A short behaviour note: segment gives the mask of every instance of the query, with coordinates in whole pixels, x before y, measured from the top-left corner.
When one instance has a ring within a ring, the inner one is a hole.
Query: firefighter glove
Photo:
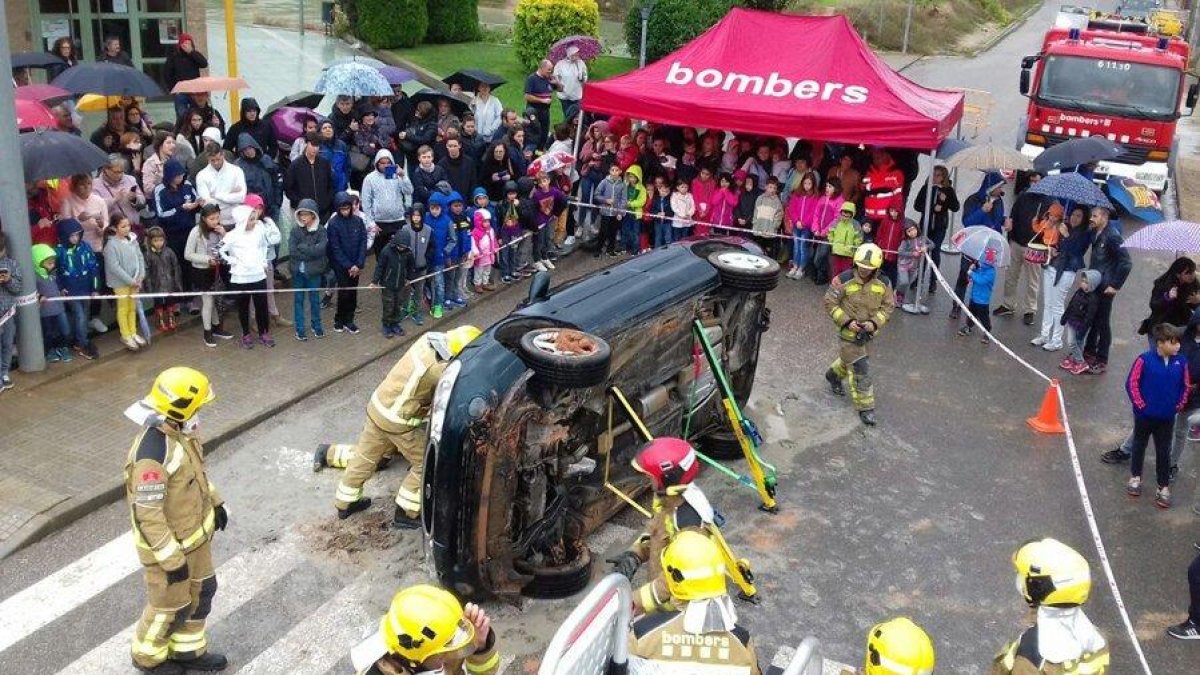
[[[224,531],[228,523],[228,512],[223,504],[215,507],[214,510],[215,526],[217,530]]]
[[[189,577],[189,570],[186,562],[178,568],[166,572],[166,579],[169,585],[188,581]]]
[[[613,564],[613,571],[621,574],[632,581],[641,563],[637,555],[630,551],[626,551],[615,557],[607,559],[606,562]]]

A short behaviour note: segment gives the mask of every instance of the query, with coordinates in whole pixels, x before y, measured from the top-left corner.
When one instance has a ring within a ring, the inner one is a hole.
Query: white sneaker
[[[805,278],[805,270],[802,268],[797,268],[796,273],[794,278],[798,280]]]
[[[576,241],[576,236],[567,236],[562,243],[562,247],[570,247],[575,245]]]
[[[1040,335],[1039,335],[1030,340],[1030,344],[1034,346],[1044,346],[1047,342],[1046,338]]]
[[[914,303],[906,303],[901,306],[902,311],[911,314],[915,314],[919,313],[919,307]]]
[[[794,279],[796,278],[795,273],[796,273],[796,269],[794,268],[790,268],[787,272],[785,276],[790,279]]]
[[[146,346],[148,343],[145,338],[140,335],[135,333],[132,338],[138,346]]]
[[[550,270],[556,269],[556,267],[552,261],[548,259],[543,261],[544,266]]]
[[[930,308],[926,305],[920,304],[916,306],[920,314],[925,315],[930,314]]]
[[[1049,352],[1053,352],[1061,350],[1063,346],[1061,342],[1046,342],[1042,347],[1045,351]]]
[[[132,351],[136,351],[140,348],[138,342],[131,337],[122,337],[121,340],[122,344]]]
[[[548,271],[548,269],[545,263],[541,261],[535,261],[532,266],[535,271],[541,272]]]
[[[107,325],[97,317],[93,317],[89,322],[89,326],[97,333],[106,333],[109,329]]]

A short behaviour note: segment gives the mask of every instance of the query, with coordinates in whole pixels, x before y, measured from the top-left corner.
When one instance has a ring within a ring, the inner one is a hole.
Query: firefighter
[[[416,585],[400,591],[393,597],[389,610],[381,619],[379,630],[356,646],[351,653],[351,661],[358,675],[495,675],[499,669],[500,658],[495,646],[496,638],[488,617],[482,608],[470,603],[464,608],[454,596],[447,591],[431,585]]]
[[[878,273],[883,261],[883,251],[875,244],[863,244],[854,253],[854,268],[837,276],[830,285],[824,297],[825,308],[838,328],[839,355],[824,375],[833,393],[840,396],[846,394],[841,380],[848,381],[852,401],[863,423],[867,425],[876,425],[873,385],[868,367],[868,343],[886,323],[894,309],[894,294],[887,279]]]
[[[143,426],[130,448],[124,470],[126,498],[130,508],[134,542],[144,571],[147,601],[131,642],[133,665],[142,672],[173,675],[189,671],[221,671],[228,665],[225,656],[207,651],[205,624],[217,586],[209,542],[215,530],[225,530],[229,515],[217,490],[206,475],[203,450],[198,435],[198,410],[213,400],[214,393],[207,377],[190,367],[171,367],[158,375],[146,397],[126,410],[126,416]]]
[[[868,633],[864,665],[861,671],[842,670],[842,675],[932,675],[935,664],[935,651],[931,640],[925,631],[907,617],[898,617],[873,626]]]
[[[630,672],[653,672],[668,675],[694,675],[701,670],[711,675],[762,675],[748,630],[737,623],[737,613],[726,591],[724,556],[715,542],[698,532],[685,531],[679,533],[662,552],[661,561],[665,581],[675,609],[643,616],[633,622],[629,636]]]
[[[990,675],[1048,675],[1073,674],[1104,675],[1109,665],[1109,651],[1105,640],[1083,612],[1082,606],[1088,599],[1091,586],[1090,571],[1086,559],[1072,548],[1054,539],[1047,538],[1027,543],[1019,548],[1012,558],[1017,572],[1017,586],[1029,607],[1035,611],[1035,622],[995,657],[990,671]]]
[[[670,608],[670,597],[661,574],[659,563],[662,551],[676,534],[686,530],[697,531],[714,539],[727,557],[725,562],[734,569],[745,597],[752,600],[756,591],[750,583],[749,563],[744,560],[734,561],[716,523],[718,516],[700,488],[693,483],[699,471],[698,457],[694,449],[686,440],[672,437],[659,437],[647,444],[631,462],[634,469],[648,478],[654,491],[653,514],[646,532],[642,533],[628,550],[609,560],[614,566],[614,570],[632,580],[641,564],[649,562],[648,581],[636,591],[634,600],[636,612],[652,612]]]
[[[344,519],[371,506],[371,499],[363,496],[363,483],[373,475],[382,459],[397,452],[410,462],[409,471],[401,483],[395,499],[396,507],[392,524],[395,529],[414,529],[420,526],[421,486],[424,457],[425,427],[437,383],[449,360],[458,355],[467,344],[480,335],[480,329],[466,325],[444,332],[428,332],[419,337],[374,391],[367,407],[367,418],[356,445],[320,445],[314,456],[314,467],[332,466],[346,468],[335,493],[335,505],[339,518]]]

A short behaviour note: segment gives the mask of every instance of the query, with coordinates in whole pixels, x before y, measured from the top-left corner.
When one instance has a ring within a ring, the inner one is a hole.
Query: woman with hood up
[[[241,100],[239,120],[230,126],[225,136],[224,149],[233,152],[236,148],[239,152],[242,144],[241,134],[250,134],[258,144],[261,151],[267,156],[273,159],[278,155],[278,144],[271,124],[262,118],[261,108],[255,98],[248,97]]]
[[[963,212],[963,226],[983,225],[998,232],[1002,232],[1005,218],[1005,207],[1003,201],[1005,180],[1002,175],[996,172],[988,172],[974,194],[965,201]]]

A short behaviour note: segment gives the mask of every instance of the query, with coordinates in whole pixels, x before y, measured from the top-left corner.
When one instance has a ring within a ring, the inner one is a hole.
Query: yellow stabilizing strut
[[[727,571],[740,590],[742,598],[751,602],[757,602],[757,591],[753,583],[753,574],[748,560],[735,558],[731,549],[716,524],[712,523],[705,526],[706,533],[718,546],[723,556]],[[655,439],[621,391],[615,386],[610,388],[611,396],[608,402],[608,435],[610,446],[606,456],[604,486],[648,518],[653,518],[654,514],[647,510],[609,481],[609,464],[611,460],[612,420],[612,398],[617,399],[625,410],[635,428],[639,430],[640,435],[648,442]],[[653,503],[654,513],[661,511],[662,507],[661,501],[656,498]]]

